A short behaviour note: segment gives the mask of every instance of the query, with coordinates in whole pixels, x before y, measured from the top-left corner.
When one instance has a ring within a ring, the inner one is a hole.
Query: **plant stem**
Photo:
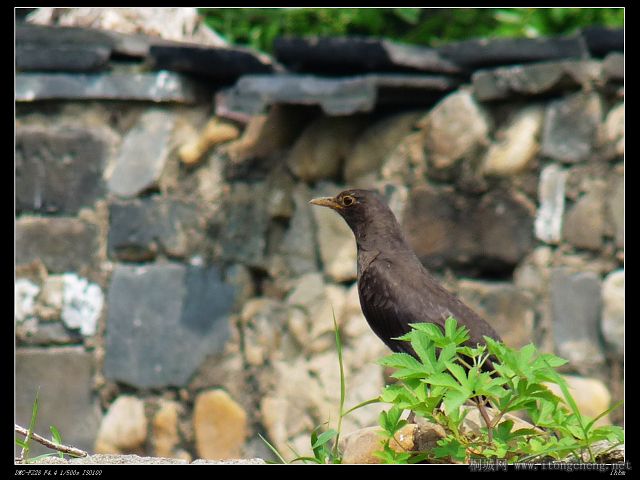
[[[78,457],[84,457],[88,455],[87,452],[76,448],[60,444],[56,444],[37,434],[31,431],[31,438],[36,441],[49,448],[55,450],[72,455]],[[26,429],[16,424],[15,425],[15,431],[26,437],[30,432]]]
[[[485,407],[485,401],[481,401],[477,400],[477,406],[484,421],[487,426],[488,438],[489,443],[493,443],[493,427],[492,422]]]

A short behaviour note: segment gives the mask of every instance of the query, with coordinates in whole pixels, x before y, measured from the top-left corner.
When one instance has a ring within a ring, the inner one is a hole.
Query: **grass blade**
[[[26,437],[24,438],[21,456],[26,462],[28,460],[31,442],[32,440],[32,433],[34,432],[35,428],[39,405],[39,388],[38,386],[32,408],[32,413]]]
[[[558,374],[554,371],[546,359],[542,359],[549,369],[552,372],[556,382],[560,388],[563,394],[565,400],[571,409],[572,412],[575,416],[582,431],[591,462],[595,461],[591,447],[589,437],[589,429],[585,426],[583,418],[574,399],[569,391],[566,381]]]
[[[616,409],[624,403],[624,400],[620,400],[613,405],[609,408],[604,411],[587,424],[586,429],[589,431],[598,420],[611,412]]]
[[[52,441],[54,444],[61,445],[62,443],[62,437],[58,430],[55,426],[51,425],[50,426],[50,431],[52,435]],[[64,458],[64,454],[62,452],[58,452],[58,455],[60,458]]]
[[[335,313],[332,305],[332,312],[335,336],[339,367],[340,379],[340,395],[339,416],[333,451],[334,460],[338,458],[338,447],[342,421],[344,415],[344,406],[346,393],[345,384],[344,368],[342,354],[342,344]]]
[[[259,433],[258,434],[258,435],[267,446],[276,456],[283,464],[287,464],[290,463],[286,461],[281,455],[275,447],[269,442]]]
[[[343,416],[345,416],[354,411],[365,406],[376,403],[383,403],[379,396],[371,399],[361,402],[344,412]]]

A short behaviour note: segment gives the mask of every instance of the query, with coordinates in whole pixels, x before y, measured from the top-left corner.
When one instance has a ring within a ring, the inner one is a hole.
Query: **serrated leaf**
[[[450,361],[455,357],[456,353],[456,346],[453,344],[448,344],[441,349],[438,358],[438,367],[441,370],[445,368],[445,362]]]
[[[470,397],[469,392],[462,390],[450,390],[445,393],[443,401],[447,412],[453,412],[463,405]]]
[[[460,461],[464,461],[466,456],[466,450],[464,446],[457,440],[453,437],[447,437],[438,441],[436,446],[433,451],[436,458],[444,458],[449,457],[455,460]]]
[[[429,371],[434,371],[436,363],[435,348],[434,342],[425,334],[421,332],[411,332],[414,333],[411,344],[423,365],[427,366]]]
[[[507,420],[497,425],[494,433],[495,437],[506,441],[509,437],[514,424],[514,420]]]
[[[418,331],[425,333],[432,341],[436,342],[444,338],[443,333],[440,327],[436,324],[427,322],[420,323],[410,324],[411,327]]]
[[[457,322],[454,317],[450,316],[445,320],[445,336],[451,338],[455,337],[457,328]]]
[[[419,371],[423,370],[421,364],[412,356],[406,353],[393,353],[377,361],[380,365],[395,368],[405,368]]]
[[[470,368],[467,374],[468,380],[468,388],[473,391],[475,392],[478,381],[479,376],[478,367],[476,366],[472,366],[474,367]]]
[[[381,400],[386,403],[393,403],[398,397],[401,393],[401,386],[391,385],[393,386],[387,386],[383,391],[380,397]]]
[[[414,331],[413,330],[401,336],[397,337],[392,337],[393,340],[398,340],[410,342],[413,338]]]
[[[388,410],[387,415],[388,421],[391,425],[395,427],[398,423],[400,420],[401,414],[402,416],[403,409],[400,408],[394,405],[393,407]]]
[[[448,387],[455,388],[461,388],[460,383],[455,380],[451,375],[443,371],[442,373],[431,375],[426,378],[422,379],[423,382],[432,385]]]
[[[470,391],[471,390],[467,376],[463,367],[456,363],[450,362],[444,362],[447,368],[453,375],[458,381],[462,387]]]

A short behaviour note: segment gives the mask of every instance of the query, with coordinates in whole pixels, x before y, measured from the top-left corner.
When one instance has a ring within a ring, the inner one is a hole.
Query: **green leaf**
[[[426,335],[421,332],[414,331],[411,340],[411,344],[424,366],[427,366],[429,371],[434,371],[436,366],[436,351],[434,342]]]
[[[455,337],[456,333],[457,325],[457,321],[451,316],[450,316],[446,319],[445,324],[445,336],[449,338],[451,338]]]
[[[420,323],[410,324],[411,327],[420,332],[426,333],[427,337],[436,343],[444,338],[443,333],[440,327],[433,323],[426,322]]]
[[[512,438],[510,434],[514,424],[513,420],[507,420],[503,422],[496,426],[494,433],[494,438],[500,439],[506,441]]]
[[[398,424],[403,411],[404,410],[394,405],[391,409],[388,410],[387,415],[388,420],[390,425],[395,428]]]
[[[317,438],[313,444],[312,445],[312,449],[316,449],[316,448],[320,447],[328,442],[338,434],[338,432],[334,429],[330,429],[326,431],[317,436]]]
[[[394,373],[391,375],[395,378],[405,380],[413,378],[418,379],[423,377],[427,372],[424,366],[412,356],[406,353],[393,353],[377,361],[377,363],[383,366],[391,367],[395,369]]]
[[[435,385],[454,388],[459,388],[461,387],[460,383],[455,380],[450,374],[444,372],[429,376],[421,380],[424,382],[431,385]]]
[[[449,344],[441,348],[438,358],[438,364],[436,369],[436,373],[442,371],[445,367],[445,362],[450,361],[455,357],[456,353],[456,346],[453,344]]]
[[[27,444],[24,440],[17,438],[16,437],[15,442],[16,444],[22,448],[27,448]]]
[[[417,8],[394,8],[393,10],[394,14],[406,22],[412,25],[416,25],[420,19],[421,9]]]
[[[52,425],[50,425],[50,431],[52,435],[52,442],[57,445],[61,445],[62,443],[62,439],[61,435],[56,427]],[[60,458],[64,458],[64,454],[62,452],[58,452],[58,455]]]
[[[393,353],[383,358],[378,360],[377,363],[383,366],[395,368],[401,368],[419,371],[423,370],[422,369],[422,365],[412,356],[406,353]]]
[[[453,375],[457,379],[461,386],[470,391],[472,390],[470,387],[469,381],[463,367],[456,363],[450,362],[444,362],[447,368]]]
[[[470,392],[462,390],[450,390],[445,393],[444,398],[444,403],[447,413],[454,412],[467,401],[470,397]]]
[[[52,439],[53,443],[60,445],[62,443],[62,439],[61,435],[58,430],[55,426],[51,425],[50,427],[50,431],[52,435]]]
[[[540,355],[536,360],[536,362],[540,362],[550,367],[555,368],[562,366],[568,363],[568,361],[562,358],[549,353],[545,353]]]
[[[449,316],[445,322],[445,336],[458,346],[463,343],[469,339],[469,331],[464,325],[458,326],[457,322],[454,317]]]
[[[436,446],[433,451],[436,458],[444,458],[449,457],[454,460],[462,462],[465,461],[466,455],[466,448],[452,435],[438,441]]]

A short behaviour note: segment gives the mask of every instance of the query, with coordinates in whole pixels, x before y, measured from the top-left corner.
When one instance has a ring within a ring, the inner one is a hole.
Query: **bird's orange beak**
[[[334,197],[320,197],[318,198],[312,199],[309,203],[314,205],[323,206],[331,208],[335,210],[342,209],[342,206],[338,203]]]

